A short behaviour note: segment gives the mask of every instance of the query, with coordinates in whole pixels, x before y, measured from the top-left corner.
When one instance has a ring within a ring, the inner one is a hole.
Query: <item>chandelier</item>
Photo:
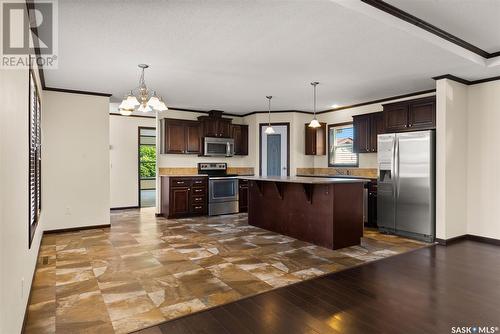
[[[162,98],[157,95],[155,91],[150,92],[145,83],[144,76],[144,70],[150,67],[146,64],[140,64],[137,66],[141,69],[141,73],[139,81],[139,86],[134,89],[126,96],[124,98],[119,106],[119,110],[121,114],[127,116],[131,115],[133,111],[137,109],[138,111],[145,112],[150,112],[154,110],[159,111],[164,111],[168,110],[168,109]]]

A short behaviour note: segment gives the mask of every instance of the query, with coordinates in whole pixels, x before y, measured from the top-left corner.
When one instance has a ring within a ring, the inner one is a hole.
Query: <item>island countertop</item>
[[[252,180],[257,181],[280,182],[290,183],[311,184],[327,184],[350,183],[365,183],[370,181],[367,179],[346,178],[344,177],[340,178],[330,177],[332,178],[316,177],[292,177],[260,176],[249,176],[247,177],[237,177],[240,179]]]

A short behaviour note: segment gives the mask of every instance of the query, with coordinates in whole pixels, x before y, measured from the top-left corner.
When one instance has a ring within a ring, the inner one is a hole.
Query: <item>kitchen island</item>
[[[368,181],[361,179],[339,178],[287,177],[243,177],[249,182],[248,189],[248,224],[331,249],[337,249],[360,244],[360,240],[363,234],[363,191],[364,183]]]

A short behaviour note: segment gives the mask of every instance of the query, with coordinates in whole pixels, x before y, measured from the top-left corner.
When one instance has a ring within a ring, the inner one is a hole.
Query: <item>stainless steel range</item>
[[[239,211],[238,204],[238,180],[236,175],[227,174],[227,163],[198,163],[198,173],[208,175],[209,180],[208,191],[209,189],[208,200],[208,211],[210,216],[216,215],[236,213]]]

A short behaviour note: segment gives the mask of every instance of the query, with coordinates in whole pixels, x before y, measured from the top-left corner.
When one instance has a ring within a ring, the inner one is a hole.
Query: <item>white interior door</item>
[[[272,126],[276,133],[268,136],[265,132],[266,125],[261,125],[261,148],[260,148],[262,156],[261,165],[261,176],[287,176],[288,171],[287,168],[287,156],[288,148],[287,146],[288,130],[286,125],[274,125]]]

